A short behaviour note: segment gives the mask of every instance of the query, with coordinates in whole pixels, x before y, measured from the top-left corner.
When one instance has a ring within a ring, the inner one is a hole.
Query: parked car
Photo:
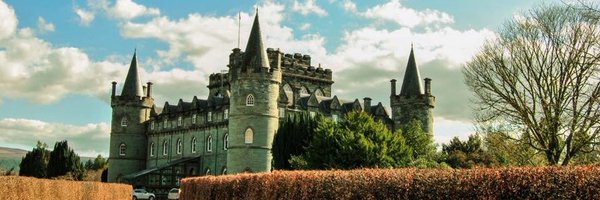
[[[149,192],[144,189],[134,189],[133,192],[133,200],[143,199],[154,200],[156,198],[155,195],[155,194]]]
[[[168,195],[168,199],[171,200],[175,200],[179,199],[180,195],[180,189],[176,188],[173,188],[169,191]]]

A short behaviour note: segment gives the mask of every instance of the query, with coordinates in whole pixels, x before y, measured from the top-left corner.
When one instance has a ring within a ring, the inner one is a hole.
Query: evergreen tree
[[[445,156],[444,161],[449,165],[454,168],[470,168],[478,166],[484,166],[488,167],[491,166],[498,165],[498,161],[491,154],[484,150],[482,145],[482,141],[478,135],[471,135],[466,142],[461,141],[458,137],[454,137],[449,143],[448,145],[444,144],[442,150]]]
[[[422,158],[428,159],[432,157],[436,150],[433,140],[433,136],[423,131],[421,127],[421,123],[417,120],[412,120],[409,124],[405,125],[402,129],[402,134],[405,139],[408,146],[412,148],[413,152],[412,151],[413,159],[417,159]]]
[[[66,140],[64,140],[56,143],[53,150],[50,154],[50,159],[48,163],[47,172],[47,177],[49,178],[66,175],[69,171],[75,180],[82,180],[84,175],[85,169],[80,161],[80,157],[70,148],[69,148]]]
[[[47,173],[46,169],[49,159],[50,155],[50,151],[46,150],[47,144],[38,141],[36,147],[32,151],[28,152],[22,160],[20,164],[20,168],[19,175],[22,176],[32,176],[38,178],[42,178],[46,177]]]
[[[319,119],[312,141],[306,150],[304,155],[291,157],[294,163],[304,164],[303,168],[312,169],[351,169],[369,167],[397,167],[406,166],[411,160],[412,156],[410,147],[407,146],[401,133],[392,133],[381,121],[375,121],[369,114],[362,112],[353,112],[347,114],[344,121],[336,123],[329,119],[323,118]]]
[[[273,167],[276,169],[284,169],[289,170],[294,169],[290,164],[289,160],[293,156],[298,156],[305,152],[305,148],[309,145],[313,135],[316,124],[316,120],[305,113],[299,113],[301,114],[292,115],[287,117],[280,126],[274,138],[272,149],[274,163]]]

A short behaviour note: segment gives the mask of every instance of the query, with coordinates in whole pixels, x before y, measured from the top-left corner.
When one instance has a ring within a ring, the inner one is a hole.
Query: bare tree
[[[510,127],[510,138],[528,145],[544,154],[548,163],[552,165],[567,165],[572,158],[594,148],[599,140],[600,122],[599,100],[600,92],[600,28],[599,13],[592,10],[576,6],[546,6],[534,9],[529,12],[506,23],[495,40],[490,40],[464,69],[466,83],[475,94],[476,98],[475,102],[478,123],[502,123]]]

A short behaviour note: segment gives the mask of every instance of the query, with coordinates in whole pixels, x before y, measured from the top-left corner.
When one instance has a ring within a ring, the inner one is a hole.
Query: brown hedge
[[[0,199],[59,199],[63,200],[76,199],[96,199],[105,200],[103,199],[130,200],[132,197],[132,188],[130,185],[109,183],[60,180],[38,179],[29,177],[9,176],[2,176],[0,179]]]
[[[230,175],[222,176],[207,176],[182,179],[182,199],[332,199],[508,199],[600,199],[600,166],[575,166],[573,167],[530,167],[508,168],[485,168],[461,170],[447,169],[417,169],[413,168],[397,169],[367,169],[343,171],[339,170],[329,171],[275,171],[271,173]]]

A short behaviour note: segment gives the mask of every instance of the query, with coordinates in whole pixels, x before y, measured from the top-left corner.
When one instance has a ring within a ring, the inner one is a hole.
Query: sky
[[[313,63],[333,70],[333,95],[349,100],[371,97],[375,103],[381,102],[389,109],[390,79],[398,79],[400,85],[412,44],[422,78],[432,78],[432,94],[437,98],[434,113],[434,138],[436,143],[444,143],[456,136],[463,139],[474,132],[472,102],[473,95],[465,85],[461,70],[464,66],[487,40],[493,40],[502,24],[536,6],[557,0],[462,0],[458,1],[438,0],[276,0],[253,1],[225,0],[218,1],[98,0],[46,1],[30,0],[0,0],[0,146],[30,150],[38,140],[52,146],[57,141],[66,139],[74,150],[82,156],[108,155],[111,112],[110,103],[111,81],[117,81],[120,92],[134,49],[136,49],[143,82],[151,81],[156,105],[163,105],[165,101],[175,103],[181,98],[190,102],[193,96],[207,97],[208,75],[227,69],[228,56],[233,48],[245,46],[257,7],[266,47],[278,48],[283,52],[309,54]]]

